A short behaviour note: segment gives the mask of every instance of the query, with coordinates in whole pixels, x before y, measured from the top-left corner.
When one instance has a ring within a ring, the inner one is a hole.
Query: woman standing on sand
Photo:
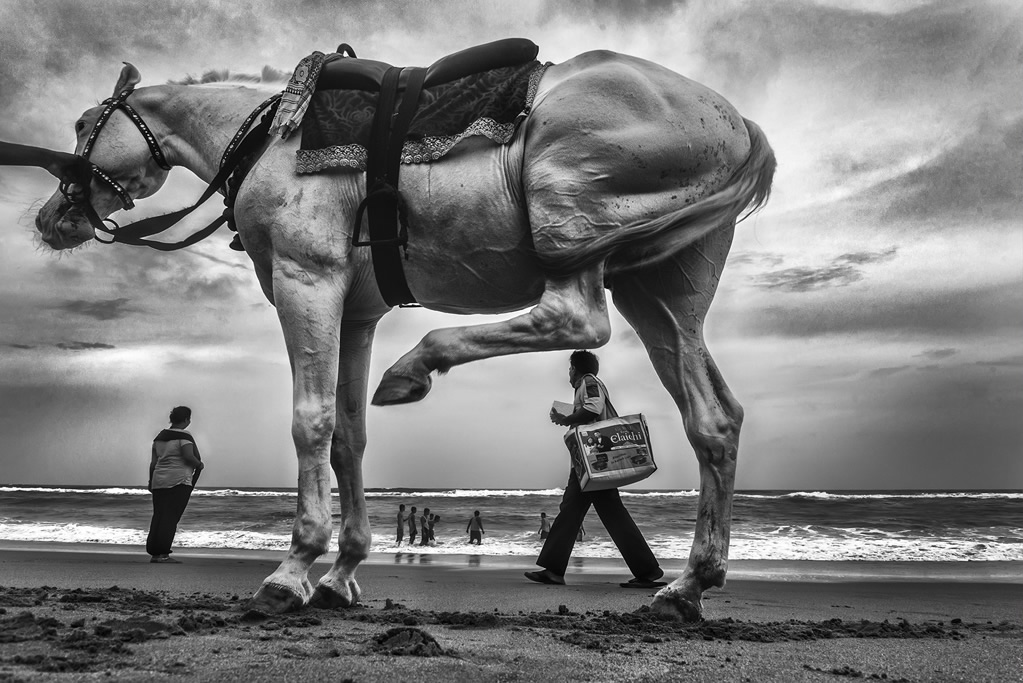
[[[194,486],[204,466],[192,436],[186,429],[190,425],[191,409],[184,406],[177,406],[170,413],[170,428],[162,430],[153,441],[149,473],[149,488],[153,496],[153,514],[146,546],[152,563],[180,563],[169,556],[177,525],[187,505]]]

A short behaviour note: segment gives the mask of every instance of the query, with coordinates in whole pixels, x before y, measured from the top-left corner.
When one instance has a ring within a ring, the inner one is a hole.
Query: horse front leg
[[[713,297],[731,243],[732,229],[723,227],[684,250],[677,258],[649,270],[617,276],[613,284],[613,300],[644,343],[659,378],[678,406],[688,439],[695,452],[700,467],[700,492],[694,538],[687,567],[682,576],[656,594],[652,608],[681,616],[687,621],[698,621],[702,615],[702,593],[709,588],[725,585],[739,436],[744,412],[730,391],[706,347],[703,336],[703,323]]]
[[[432,330],[411,350],[386,371],[373,397],[373,405],[386,405],[412,402],[422,399],[431,388],[431,371],[445,372],[453,366],[492,357],[529,352],[602,347],[610,338],[610,326],[603,285],[603,267],[597,266],[569,278],[549,279],[539,303],[527,313],[503,322]]]
[[[366,504],[362,471],[362,461],[366,443],[366,430],[365,419],[371,350],[378,318],[365,321],[346,321],[342,322],[339,361],[340,369],[337,390],[337,415],[331,450],[331,464],[337,480],[340,500],[341,524],[338,540],[338,553],[331,569],[320,579],[310,605],[317,607],[331,608],[355,606],[362,592],[355,578],[357,566],[368,557],[372,536]]]
[[[290,550],[278,569],[265,580],[253,599],[254,607],[277,613],[299,609],[309,601],[314,591],[306,574],[316,559],[328,551],[331,537],[331,481],[329,465],[332,435],[335,427],[335,396],[338,373],[339,331],[344,289],[336,276],[305,269],[292,261],[274,263],[273,292],[293,373],[293,411],[292,434],[298,460],[298,499]]]

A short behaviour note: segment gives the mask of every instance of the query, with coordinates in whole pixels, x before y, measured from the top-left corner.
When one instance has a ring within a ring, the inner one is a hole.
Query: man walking
[[[577,475],[572,468],[558,513],[536,563],[543,569],[524,573],[529,580],[544,584],[565,585],[564,577],[573,547],[580,533],[585,516],[592,505],[634,575],[633,579],[620,585],[624,587],[646,589],[666,585],[661,579],[663,572],[639,529],[623,504],[617,489],[608,489],[585,493],[581,489]],[[562,415],[552,408],[550,418],[556,424],[570,427],[606,419],[616,415],[608,399],[605,387],[597,378],[599,363],[595,355],[587,351],[576,351],[570,356],[569,381],[575,392],[573,411],[570,415]]]

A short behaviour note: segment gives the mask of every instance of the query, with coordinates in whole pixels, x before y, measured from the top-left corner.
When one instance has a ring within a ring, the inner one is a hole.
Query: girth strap
[[[410,304],[415,302],[406,280],[399,250],[407,249],[408,236],[407,209],[398,189],[401,154],[405,138],[417,108],[427,69],[415,67],[401,68],[391,66],[384,75],[372,126],[366,173],[366,198],[360,205],[356,215],[354,246],[370,246],[377,283],[385,302],[390,306]],[[369,240],[360,240],[363,212],[368,208]],[[395,114],[395,106],[399,93],[400,81],[404,81],[405,87]]]

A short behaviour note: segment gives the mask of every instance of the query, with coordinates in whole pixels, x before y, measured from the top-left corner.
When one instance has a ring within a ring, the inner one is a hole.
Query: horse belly
[[[521,190],[522,136],[518,134],[509,144],[500,146],[477,138],[464,141],[439,161],[427,164],[401,166],[400,188],[409,205],[409,243],[406,260],[402,261],[410,289],[420,304],[430,309],[456,313],[498,313],[522,309],[536,302],[542,293],[544,281],[534,250]]]

